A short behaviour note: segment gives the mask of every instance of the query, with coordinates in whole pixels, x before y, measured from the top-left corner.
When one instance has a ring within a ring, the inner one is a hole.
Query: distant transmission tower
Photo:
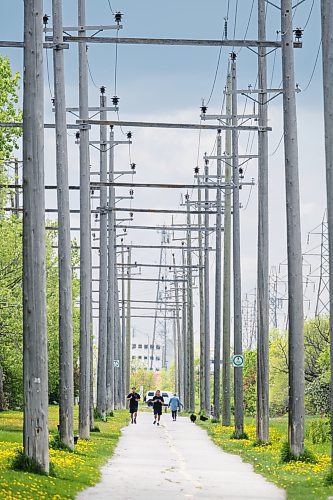
[[[257,335],[257,301],[256,288],[252,293],[246,293],[245,297],[242,301],[242,323],[244,339],[244,348],[250,350],[256,347]]]

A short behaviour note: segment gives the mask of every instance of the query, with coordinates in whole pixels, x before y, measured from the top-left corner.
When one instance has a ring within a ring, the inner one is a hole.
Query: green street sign
[[[242,355],[233,355],[232,358],[232,363],[233,367],[243,367],[244,365],[244,356]]]

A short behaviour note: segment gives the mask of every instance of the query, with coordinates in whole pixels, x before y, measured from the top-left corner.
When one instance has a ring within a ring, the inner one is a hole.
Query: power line
[[[320,41],[316,57],[313,69],[309,80],[306,86],[303,91],[304,92],[306,92],[310,86],[312,82],[317,66],[320,53],[322,44],[322,40],[320,40]]]
[[[115,14],[112,8],[110,0],[107,0],[108,4],[110,10],[113,15]]]

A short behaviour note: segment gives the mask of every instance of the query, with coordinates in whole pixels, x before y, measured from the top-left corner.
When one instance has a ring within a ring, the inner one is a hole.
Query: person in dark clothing
[[[152,400],[153,406],[154,418],[153,425],[154,423],[155,425],[157,420],[157,426],[161,425],[160,424],[160,418],[162,414],[162,407],[164,403],[164,399],[161,395],[160,391],[158,390],[157,390]]]
[[[134,386],[131,393],[127,396],[127,400],[129,400],[129,411],[131,415],[131,423],[137,424],[136,423],[138,407],[138,403],[140,399],[140,394],[136,393],[136,389]]]

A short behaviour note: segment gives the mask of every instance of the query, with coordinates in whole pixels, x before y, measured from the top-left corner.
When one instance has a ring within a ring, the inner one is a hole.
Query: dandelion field
[[[256,437],[255,421],[249,417],[246,421],[245,430],[249,436],[249,440],[239,440],[229,439],[235,427],[222,427],[220,423],[202,422],[198,424],[205,429],[215,444],[221,447],[224,451],[240,455],[244,461],[253,464],[255,472],[259,473],[278,486],[286,490],[288,500],[321,500],[333,496],[333,486],[324,486],[324,479],[330,468],[330,442],[314,445],[307,435],[305,442],[305,446],[315,453],[316,463],[297,462],[281,463],[280,454],[282,445],[287,439],[287,418],[279,418],[271,419],[270,430],[270,445],[255,445]]]
[[[41,476],[34,474],[15,471],[10,469],[10,461],[18,448],[22,447],[22,412],[8,412],[0,412],[0,499],[12,500],[20,499],[25,500],[48,499],[73,499],[80,490],[97,483],[100,477],[100,467],[111,457],[120,435],[120,429],[128,423],[128,413],[124,411],[116,411],[113,417],[109,417],[107,422],[96,422],[102,432],[92,433],[89,441],[79,440],[74,453],[61,450],[50,449],[50,460],[53,464],[55,469],[55,476]],[[58,422],[58,407],[52,406],[49,410],[50,441],[55,434]]]

